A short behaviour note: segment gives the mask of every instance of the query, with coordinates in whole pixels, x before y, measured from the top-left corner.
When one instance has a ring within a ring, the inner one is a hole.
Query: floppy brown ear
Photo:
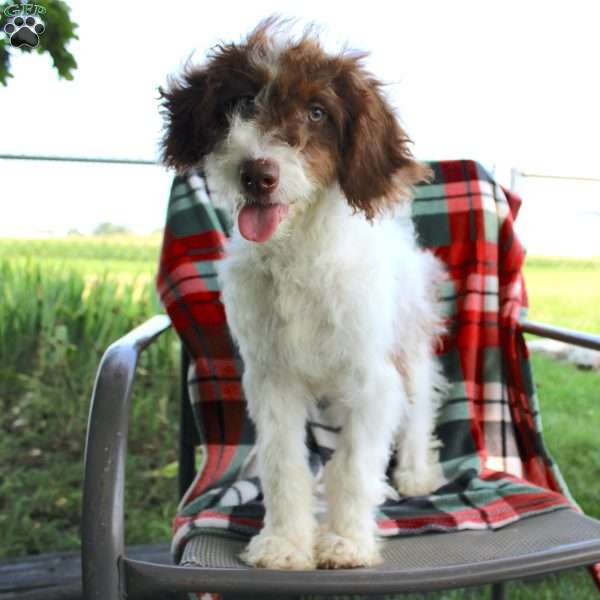
[[[352,63],[348,63],[340,76],[338,93],[347,106],[348,121],[345,127],[339,172],[340,184],[350,205],[354,208],[363,211],[369,220],[396,203],[410,198],[410,187],[417,182],[427,180],[429,169],[415,161],[410,150],[410,140],[399,125],[395,116],[381,92],[381,84],[362,70],[356,58]]]
[[[181,171],[196,164],[213,148],[217,136],[215,115],[216,99],[206,70],[198,68],[186,71],[180,80],[171,80],[166,90],[159,88],[161,100],[162,113],[165,119],[165,131],[162,141],[162,160],[167,165]]]

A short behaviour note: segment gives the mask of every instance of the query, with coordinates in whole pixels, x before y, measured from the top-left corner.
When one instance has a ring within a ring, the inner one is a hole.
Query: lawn
[[[541,257],[528,257],[525,264],[525,274],[530,300],[530,318],[548,323],[600,334],[600,257],[585,259],[564,259]]]
[[[97,364],[108,343],[159,310],[152,282],[159,249],[159,237],[84,238],[75,236],[64,240],[38,241],[0,240],[0,449],[0,558],[78,548],[83,446],[89,399]],[[127,544],[167,541],[177,501],[175,477],[178,373],[178,343],[170,332],[142,356],[133,402],[126,493]],[[600,444],[597,433],[600,423],[600,376],[534,355],[534,364],[547,444],[559,464],[575,498],[587,513],[600,519]],[[600,259],[566,260],[530,257],[526,267],[532,319],[600,333]],[[510,583],[511,598],[596,598],[589,577],[581,570],[536,584]],[[428,596],[439,600],[459,598],[456,591]],[[475,590],[473,598],[486,597]]]

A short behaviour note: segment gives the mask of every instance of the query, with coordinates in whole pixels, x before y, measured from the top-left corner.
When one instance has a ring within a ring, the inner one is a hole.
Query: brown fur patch
[[[341,157],[340,172],[340,183],[351,206],[365,213],[369,220],[396,202],[407,199],[410,186],[428,177],[428,170],[413,159],[410,147],[410,140],[400,125],[381,91],[382,84],[364,70],[361,63],[365,55],[341,56],[342,68],[337,81],[340,96],[344,98],[348,113],[348,124],[344,133],[344,152]]]
[[[242,43],[217,46],[210,54],[206,66],[187,69],[180,81],[171,82],[168,91],[161,90],[166,119],[166,131],[163,141],[163,158],[166,164],[180,170],[199,163],[227,131],[230,114],[241,106],[240,98],[250,97],[254,99],[247,116],[255,119],[259,128],[302,152],[314,178],[325,187],[337,179],[351,206],[371,219],[395,203],[407,198],[409,186],[427,177],[427,170],[413,159],[407,138],[381,91],[381,83],[367,73],[362,64],[365,54],[345,53],[331,57],[323,51],[316,36],[307,33],[300,38],[280,44],[273,39],[280,24],[276,19],[266,19]],[[315,123],[308,118],[310,106],[321,106],[327,112],[324,120]]]
[[[245,47],[234,44],[218,45],[210,51],[208,63],[203,67],[187,67],[179,80],[170,80],[168,90],[159,89],[166,126],[162,143],[164,164],[181,170],[197,164],[210,152],[228,127],[228,115],[233,109],[235,103],[240,97],[255,96],[267,81],[268,73],[253,63]],[[256,47],[263,43],[261,37],[256,33]]]

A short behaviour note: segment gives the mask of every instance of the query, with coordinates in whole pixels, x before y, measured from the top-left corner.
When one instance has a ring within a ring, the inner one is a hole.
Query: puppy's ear
[[[170,80],[167,90],[159,88],[162,112],[165,119],[165,131],[162,141],[162,160],[167,165],[181,171],[198,163],[214,146],[217,134],[215,118],[216,96],[213,87],[210,83],[207,69],[187,69],[180,80]]]
[[[396,203],[409,199],[411,186],[428,178],[430,172],[428,168],[415,161],[410,150],[410,140],[399,125],[395,116],[381,92],[381,84],[365,72],[360,65],[361,57],[347,60],[338,78],[338,93],[346,104],[347,121],[342,138],[343,144],[339,169],[340,184],[350,205],[354,208],[364,212],[367,218],[371,219]]]

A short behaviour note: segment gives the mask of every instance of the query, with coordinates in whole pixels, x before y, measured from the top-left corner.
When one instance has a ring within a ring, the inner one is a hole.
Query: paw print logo
[[[39,44],[39,36],[45,32],[45,26],[42,20],[37,16],[29,16],[25,17],[21,16],[12,17],[4,27],[4,32],[9,36],[12,47],[20,47],[24,45],[34,48]]]

